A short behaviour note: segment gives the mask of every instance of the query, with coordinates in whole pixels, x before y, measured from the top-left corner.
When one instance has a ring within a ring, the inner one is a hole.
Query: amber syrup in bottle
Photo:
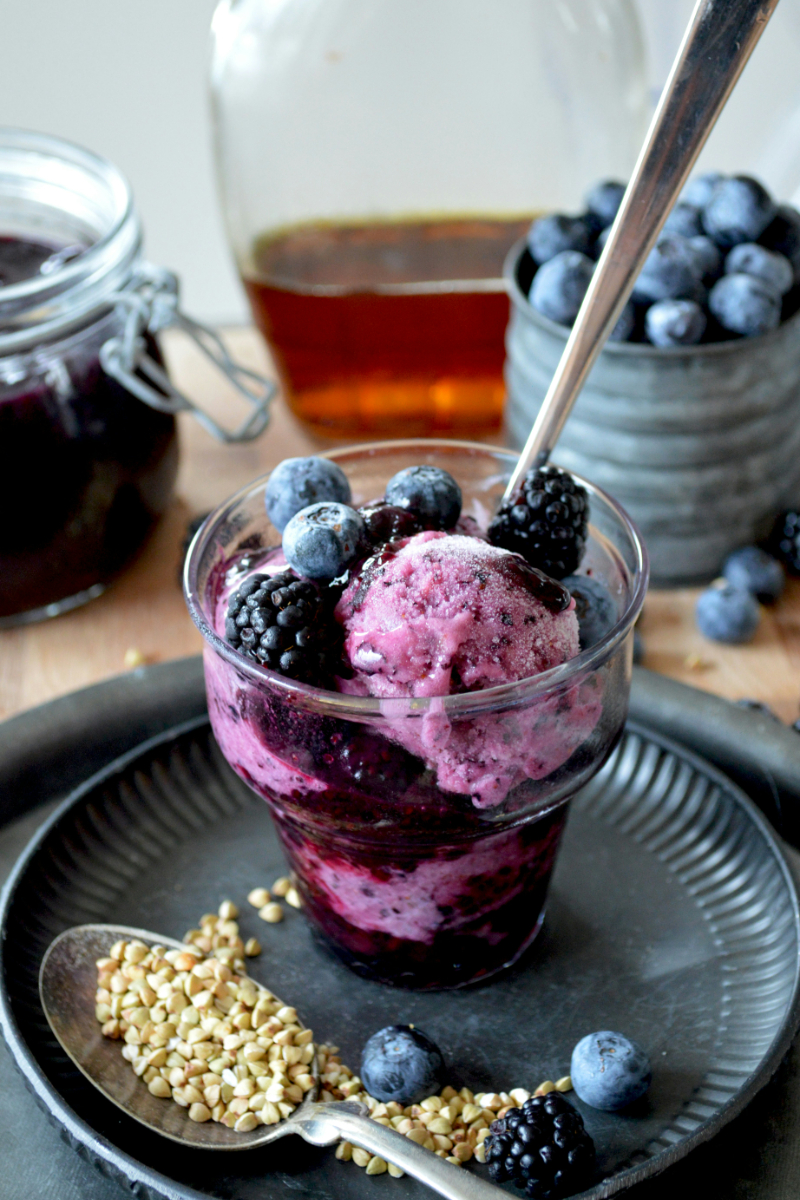
[[[244,280],[256,322],[275,353],[290,408],[315,434],[331,438],[422,436],[486,437],[498,431],[502,418],[504,338],[510,308],[502,277],[502,263],[510,246],[526,232],[531,217],[510,220],[473,218],[350,225],[318,224],[301,226],[259,239]]]

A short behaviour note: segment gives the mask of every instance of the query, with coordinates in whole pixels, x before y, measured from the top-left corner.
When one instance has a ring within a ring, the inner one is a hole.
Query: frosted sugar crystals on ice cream
[[[335,611],[345,630],[345,656],[354,674],[340,682],[341,691],[384,698],[434,697],[489,688],[525,679],[568,661],[578,653],[579,638],[575,604],[566,588],[529,566],[522,558],[474,537],[428,531],[401,542],[366,561],[348,585]],[[543,705],[534,719],[492,715],[454,726],[435,705],[417,722],[387,720],[394,737],[436,771],[439,788],[471,795],[479,807],[500,803],[514,784],[544,776],[563,763],[596,723],[601,705],[597,695],[576,696],[559,712]]]
[[[345,654],[355,676],[341,684],[342,691],[382,697],[447,695],[452,692],[473,691],[530,677],[562,663],[578,653],[578,625],[569,591],[529,566],[523,559],[474,537],[426,531],[397,544],[397,550],[375,555],[354,575],[337,606],[336,615],[345,629]]]

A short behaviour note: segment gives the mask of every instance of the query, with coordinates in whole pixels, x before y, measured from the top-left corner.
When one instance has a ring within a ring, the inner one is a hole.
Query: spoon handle
[[[594,361],[613,328],[665,220],[686,181],[698,155],[779,0],[698,0],[622,202],[561,358],[503,499],[511,499],[529,468],[546,463],[575,400]]]
[[[330,1144],[332,1132],[392,1164],[398,1167],[449,1200],[496,1200],[503,1194],[499,1188],[469,1171],[463,1171],[402,1135],[353,1110],[356,1106],[338,1102],[316,1104],[309,1118],[298,1120],[296,1132],[314,1144]]]

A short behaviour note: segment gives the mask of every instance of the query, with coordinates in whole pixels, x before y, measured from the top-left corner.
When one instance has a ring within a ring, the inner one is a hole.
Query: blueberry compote
[[[0,532],[0,621],[56,612],[90,596],[127,562],[168,504],[177,468],[177,448],[174,418],[144,405],[104,373],[98,360],[102,343],[119,332],[119,319],[111,312],[56,341],[40,343],[35,349],[0,358],[0,505],[5,516]],[[3,289],[56,269],[80,252],[80,247],[61,247],[4,236],[0,240],[0,337],[4,331]],[[158,350],[152,341],[148,351],[158,359]]]
[[[536,808],[537,783],[521,784],[499,808],[478,808],[470,796],[442,790],[424,761],[403,747],[389,719],[360,721],[316,712],[255,665],[243,670],[207,647],[205,667],[211,725],[224,756],[242,778],[267,801],[304,901],[305,912],[316,932],[356,973],[391,984],[417,988],[452,988],[490,976],[519,957],[538,932],[567,809],[564,803]],[[217,577],[218,600],[224,612],[225,581]]]

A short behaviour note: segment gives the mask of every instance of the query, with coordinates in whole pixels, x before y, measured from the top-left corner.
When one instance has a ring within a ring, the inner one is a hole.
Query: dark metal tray
[[[711,767],[642,728],[630,731],[614,760],[576,803],[557,875],[545,934],[523,965],[500,982],[456,994],[418,997],[359,981],[315,946],[299,914],[272,928],[246,917],[266,948],[255,972],[300,1005],[319,1036],[337,1041],[354,1066],[365,1031],[396,1020],[415,1020],[440,1040],[457,1081],[488,1088],[532,1083],[565,1069],[572,1043],[591,1027],[621,1027],[649,1046],[657,1068],[649,1109],[633,1119],[586,1113],[613,1179],[592,1193],[605,1196],[674,1162],[736,1115],[777,1067],[797,1024],[798,914],[793,884],[776,843],[754,808]],[[69,1068],[50,1038],[36,1004],[35,979],[40,952],[59,929],[77,921],[109,918],[180,935],[215,898],[242,895],[280,870],[280,858],[265,809],[221,762],[202,720],[178,736],[174,732],[80,791],[45,829],[19,866],[8,907],[3,955],[4,1031],[29,1083],[87,1157],[146,1196],[326,1197],[368,1195],[374,1186],[390,1187],[397,1199],[424,1194],[411,1180],[380,1183],[297,1142],[237,1159],[235,1176],[223,1155],[184,1155],[133,1128]],[[180,665],[187,677],[172,699],[184,704],[200,683],[196,668]],[[659,714],[640,700],[638,716],[655,725]],[[659,691],[661,683],[639,676],[638,692]],[[784,778],[780,795],[785,811],[790,795]],[[40,746],[39,760],[46,768],[48,748]],[[80,1196],[118,1194],[93,1189]]]

